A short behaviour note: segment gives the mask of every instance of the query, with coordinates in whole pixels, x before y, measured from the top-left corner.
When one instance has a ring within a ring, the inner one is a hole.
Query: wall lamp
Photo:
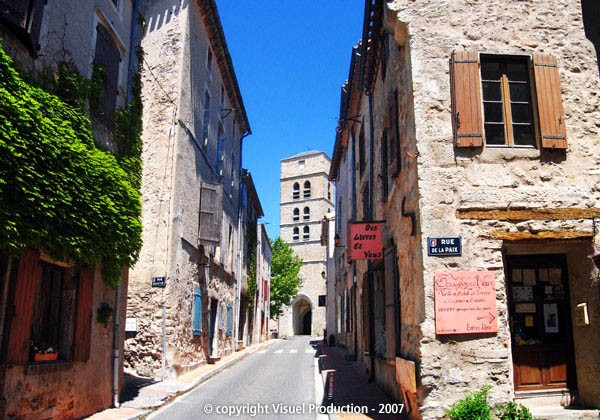
[[[340,243],[340,237],[338,233],[336,233],[334,237],[334,243],[335,247],[347,248],[346,247],[345,245],[339,245]]]

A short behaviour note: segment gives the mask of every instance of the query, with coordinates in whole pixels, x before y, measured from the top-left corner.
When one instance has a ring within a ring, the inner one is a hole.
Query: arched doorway
[[[309,299],[305,297],[299,297],[293,305],[293,329],[294,335],[311,335],[312,331],[312,306]]]

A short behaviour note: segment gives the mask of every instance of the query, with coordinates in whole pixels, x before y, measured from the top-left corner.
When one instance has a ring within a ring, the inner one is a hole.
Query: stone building
[[[600,300],[597,268],[589,256],[598,249],[599,184],[598,67],[594,46],[585,36],[593,32],[578,0],[547,1],[542,10],[530,1],[374,1],[367,1],[362,42],[353,49],[349,77],[343,89],[340,119],[329,177],[336,182],[336,232],[340,239],[336,248],[337,338],[366,366],[374,380],[391,395],[406,404],[410,418],[442,418],[449,405],[471,392],[489,384],[492,403],[514,399],[524,404],[577,404],[599,408],[600,372]],[[377,259],[348,258],[356,243],[349,233],[348,222],[381,222],[383,247]]]
[[[257,245],[256,276],[256,286],[254,310],[254,324],[252,339],[253,344],[261,343],[269,339],[270,298],[271,278],[271,245],[264,223],[259,223],[257,235],[258,239]]]
[[[144,140],[142,192],[143,244],[139,260],[131,272],[127,316],[137,327],[126,341],[126,359],[128,366],[144,376],[174,377],[191,368],[209,362],[213,362],[237,349],[237,344],[243,276],[247,269],[243,254],[245,235],[242,228],[243,213],[241,209],[242,141],[251,131],[215,2],[162,0],[142,3],[146,29],[142,44],[145,55],[144,62],[148,69],[143,80],[144,120]]]
[[[333,185],[328,179],[330,160],[325,153],[312,150],[292,156],[281,161],[280,193],[280,237],[291,246],[293,252],[303,260],[299,275],[302,282],[298,295],[285,310],[279,321],[279,336],[298,335],[322,335],[325,327],[326,283],[327,256],[325,247],[321,244],[321,225],[323,217],[333,209]]]
[[[20,71],[20,81],[9,86],[6,72],[7,64],[3,54],[2,97],[2,124],[10,120],[5,96],[17,83],[22,90],[28,85],[41,86],[51,92],[57,92],[60,74],[91,79],[97,69],[102,68],[105,76],[98,86],[102,92],[94,106],[87,102],[79,108],[69,101],[84,92],[59,92],[58,96],[72,106],[59,121],[52,113],[61,102],[57,97],[38,93],[18,96],[19,105],[33,116],[26,131],[35,133],[34,147],[28,148],[28,164],[36,174],[49,182],[49,191],[38,190],[41,203],[29,196],[24,222],[43,206],[47,211],[47,218],[36,220],[35,231],[40,232],[54,231],[55,236],[31,243],[20,253],[3,253],[7,248],[5,230],[0,241],[0,402],[0,418],[81,418],[119,403],[118,396],[122,386],[123,328],[125,315],[128,269],[123,268],[116,288],[110,285],[95,258],[84,263],[76,258],[89,252],[85,247],[90,236],[103,236],[107,242],[113,231],[100,231],[86,199],[77,192],[63,214],[51,214],[57,207],[56,195],[51,192],[58,189],[63,198],[79,186],[106,182],[105,187],[120,192],[136,190],[126,179],[122,168],[112,173],[113,179],[89,179],[90,173],[97,175],[94,159],[102,156],[102,170],[111,171],[117,145],[111,137],[115,124],[114,113],[129,104],[133,71],[138,66],[134,55],[140,31],[134,18],[138,1],[4,0],[0,2],[0,43]],[[25,194],[14,189],[15,172],[2,179],[1,200],[17,213]],[[26,135],[13,120],[12,133],[0,141],[18,151],[18,141]],[[66,234],[77,249],[65,247],[57,257],[57,242],[64,244]],[[87,228],[74,233],[72,223],[74,219],[88,221]],[[72,170],[73,165],[88,169],[89,173],[64,173],[63,166]],[[12,156],[3,148],[3,167],[11,166]],[[106,203],[106,197],[98,194],[93,197],[94,204]],[[36,100],[46,97],[48,107],[36,107]],[[53,143],[56,132],[70,144]],[[48,153],[47,144],[54,146],[52,158],[37,155]],[[113,202],[113,209],[101,211],[109,216],[122,203]],[[54,127],[57,131],[44,131],[42,125]],[[73,115],[86,117],[73,123]],[[2,214],[3,228],[9,224]],[[88,109],[92,125],[87,125]],[[21,229],[20,224],[13,224],[12,229]],[[32,176],[28,182],[36,184]]]

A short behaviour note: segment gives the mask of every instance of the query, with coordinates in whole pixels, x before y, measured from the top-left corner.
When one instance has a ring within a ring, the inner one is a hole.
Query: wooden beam
[[[570,220],[583,219],[600,218],[600,209],[596,208],[556,208],[554,209],[517,209],[503,210],[499,209],[481,210],[457,210],[457,218],[462,219],[489,220],[511,220],[515,221],[534,220]]]
[[[480,234],[484,237],[509,241],[540,240],[553,240],[560,239],[564,240],[583,239],[589,240],[593,238],[592,232],[565,230],[558,230],[554,231],[541,231],[536,233],[528,232],[517,232],[495,231]]]

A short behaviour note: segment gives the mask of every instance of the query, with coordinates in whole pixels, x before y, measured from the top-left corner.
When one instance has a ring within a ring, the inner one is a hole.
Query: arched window
[[[328,200],[331,200],[331,183],[328,183],[328,193],[327,191]]]
[[[304,207],[303,212],[303,220],[305,220],[306,221],[310,219],[310,211],[309,207]]]
[[[292,236],[293,241],[298,241],[299,239],[299,229],[300,228],[296,227],[294,228],[293,229],[293,238]]]
[[[309,226],[304,226],[303,231],[303,240],[309,240],[310,237]]]
[[[296,200],[300,198],[300,188],[299,183],[295,182],[293,186],[293,199]]]
[[[293,221],[295,222],[299,221],[299,217],[300,211],[299,213],[299,208],[294,208],[293,211]]]
[[[304,182],[304,186],[303,197],[306,198],[310,198],[311,194],[311,185],[310,181],[306,181]]]

